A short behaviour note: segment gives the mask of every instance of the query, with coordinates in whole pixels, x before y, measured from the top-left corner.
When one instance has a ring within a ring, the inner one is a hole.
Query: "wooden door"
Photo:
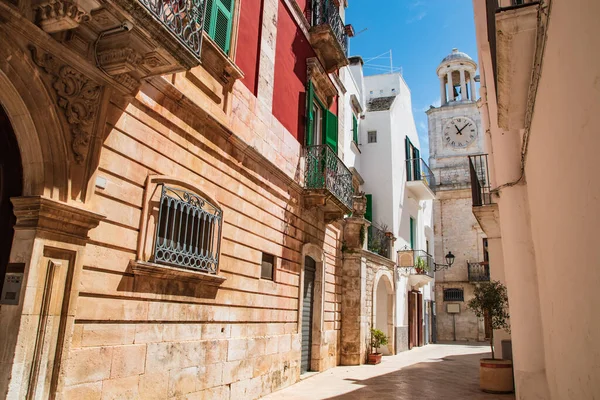
[[[418,292],[416,293],[417,299],[417,330],[418,346],[423,346],[424,342],[424,336],[423,327],[424,323],[423,316],[423,297],[422,293]]]
[[[316,265],[315,261],[309,257],[305,257],[305,268],[304,273],[303,296],[302,321],[302,334],[301,357],[301,373],[304,373],[310,370],[311,358],[312,336],[313,310],[314,284]]]
[[[410,291],[408,294],[408,312],[409,322],[408,326],[409,334],[409,350],[418,345],[418,331],[417,324],[418,326],[417,315],[417,297],[415,292]]]

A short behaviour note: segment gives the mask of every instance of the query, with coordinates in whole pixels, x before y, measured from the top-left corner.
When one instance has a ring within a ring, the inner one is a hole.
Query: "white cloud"
[[[422,11],[413,17],[406,20],[406,23],[409,24],[420,21],[424,18],[426,17],[427,13],[428,12]]]

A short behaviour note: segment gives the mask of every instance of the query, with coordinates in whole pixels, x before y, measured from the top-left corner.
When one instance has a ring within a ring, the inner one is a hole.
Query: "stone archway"
[[[383,269],[378,271],[373,282],[372,303],[372,319],[371,323],[373,327],[380,330],[386,334],[388,338],[388,345],[382,347],[378,350],[385,355],[391,355],[395,354],[395,335],[394,322],[395,308],[393,278],[391,272]]]

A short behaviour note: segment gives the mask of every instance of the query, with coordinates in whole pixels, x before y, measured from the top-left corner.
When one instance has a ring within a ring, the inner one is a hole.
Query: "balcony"
[[[478,262],[476,263],[468,263],[468,278],[469,282],[490,282],[490,271],[488,262]]]
[[[430,200],[435,199],[435,184],[436,186],[435,176],[423,159],[419,158],[414,158],[406,160],[407,182],[406,187],[415,199],[420,200]]]
[[[408,281],[409,285],[413,287],[420,288],[433,281],[435,266],[433,256],[422,250],[416,250],[406,249],[398,252],[398,263],[399,267],[404,268],[408,271],[410,275]]]
[[[525,129],[529,93],[531,86],[536,84],[532,79],[537,79],[536,74],[532,72],[536,64],[540,62],[541,52],[536,43],[541,43],[538,33],[543,31],[542,26],[547,23],[543,12],[539,14],[541,2],[529,0],[488,0],[488,35],[490,42],[495,73],[498,108],[498,121],[499,127],[505,130]]]
[[[469,160],[470,179],[471,183],[473,212],[482,229],[486,234],[488,238],[497,238],[501,237],[500,230],[498,205],[493,202],[488,166],[488,154],[478,155],[468,156]]]
[[[309,31],[310,35],[310,41],[325,69],[329,73],[333,72],[344,66],[348,65],[349,61],[347,57],[348,43],[348,32],[352,32],[351,25],[345,25],[339,14],[339,1],[314,0],[313,2],[311,19],[312,25]]]
[[[353,196],[352,174],[349,170],[328,145],[317,145],[305,147],[305,191],[304,202],[306,207],[318,207],[322,209],[325,215],[325,221],[332,221],[340,219],[344,216],[352,212]]]
[[[367,250],[371,252],[379,255],[386,258],[390,258],[392,241],[392,233],[387,231],[387,227],[380,228],[375,225],[371,224],[368,229]]]

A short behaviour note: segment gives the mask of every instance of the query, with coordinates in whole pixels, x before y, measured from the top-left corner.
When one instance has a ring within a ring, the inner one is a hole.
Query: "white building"
[[[394,287],[395,291],[394,305],[395,317],[393,324],[396,353],[429,342],[431,331],[430,317],[433,283],[433,258],[428,255],[433,253],[433,228],[432,201],[435,197],[433,190],[435,185],[427,166],[420,158],[420,144],[412,112],[410,90],[400,73],[364,76],[361,57],[351,57],[350,71],[359,91],[356,95],[357,99],[363,102],[365,110],[360,119],[357,143],[352,145],[352,151],[358,153],[361,177],[365,180],[362,189],[367,195],[367,209],[366,218],[373,223],[368,231],[367,250],[401,263],[407,268],[396,268]],[[418,258],[423,259],[426,266],[419,273],[413,268]],[[385,321],[379,321],[375,325],[383,325]],[[393,237],[388,247],[386,240]]]

